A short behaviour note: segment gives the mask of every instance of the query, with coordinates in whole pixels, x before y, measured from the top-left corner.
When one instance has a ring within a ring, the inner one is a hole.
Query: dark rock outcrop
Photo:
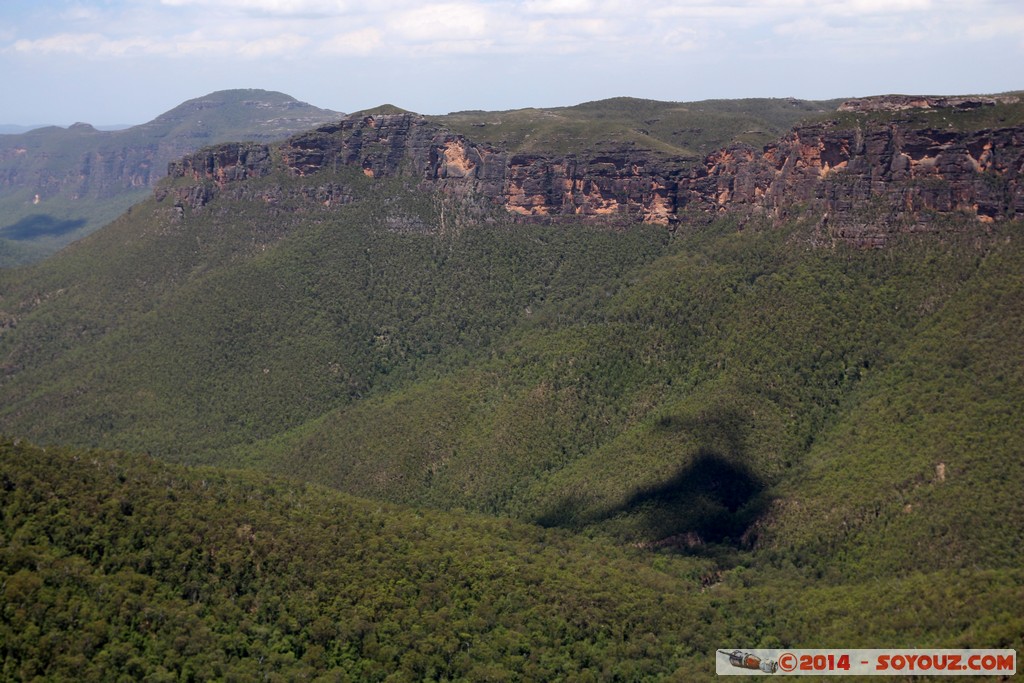
[[[156,188],[155,197],[161,201],[173,194],[179,207],[188,206],[194,210],[204,206],[227,189],[233,199],[260,199],[273,206],[285,200],[299,198],[329,206],[349,203],[354,200],[351,188],[336,182],[324,182],[286,189],[273,184],[256,189],[237,182],[269,175],[275,170],[271,146],[255,143],[230,143],[201,150],[169,164],[168,175],[173,183]],[[181,184],[173,181],[182,179],[187,182]]]
[[[187,178],[195,180],[212,180],[221,190],[229,182],[264,176],[272,172],[271,150],[268,145],[255,143],[229,143],[215,147],[207,148],[168,164],[168,178]]]

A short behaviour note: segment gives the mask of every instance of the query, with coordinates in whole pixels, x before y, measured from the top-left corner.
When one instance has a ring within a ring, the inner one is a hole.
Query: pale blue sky
[[[387,102],[423,113],[563,105],[622,95],[677,101],[768,96],[816,99],[889,93],[942,94],[988,93],[1024,89],[1024,0],[628,0],[217,0],[5,0],[0,6],[0,72],[3,76],[0,123],[142,123],[185,100],[228,87],[276,89],[322,107],[349,112]]]

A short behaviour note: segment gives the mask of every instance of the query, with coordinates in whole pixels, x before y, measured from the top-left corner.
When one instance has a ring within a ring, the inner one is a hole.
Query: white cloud
[[[751,55],[764,36],[796,35],[820,39],[851,36],[856,23],[874,16],[901,17],[900,13],[919,12],[942,0],[683,0],[667,3],[660,0],[633,0],[628,4],[606,0],[450,0],[426,4],[412,0],[378,0],[369,4],[348,0],[152,0],[107,21],[88,24],[92,31],[69,31],[5,42],[19,52],[43,54],[88,54],[109,59],[134,54],[189,56],[204,52],[250,60],[291,55],[304,48],[312,54],[358,56],[381,54],[422,56],[429,53],[514,54],[528,50],[532,54],[604,53],[611,49],[629,51],[636,56],[656,48],[671,53],[697,50],[713,42],[722,50]],[[898,17],[894,27],[873,26],[872,31],[886,37],[920,27],[900,26]],[[83,0],[72,12],[84,20],[95,19],[96,9]],[[755,37],[744,35],[749,30],[759,30]]]
[[[232,52],[233,44],[229,41],[218,39],[208,39],[198,34],[192,34],[175,37],[169,37],[163,40],[160,44],[152,46],[151,53],[180,58],[196,56],[226,54]]]
[[[35,40],[19,40],[14,43],[13,48],[18,53],[40,55],[78,55],[105,58],[119,58],[131,55],[155,55],[169,57],[185,57],[202,54],[223,56],[231,55],[247,59],[256,59],[286,55],[303,48],[310,40],[294,33],[265,38],[249,39],[219,37],[209,38],[199,31],[188,34],[156,38],[142,37],[111,38],[98,33],[76,34],[63,34]]]
[[[556,14],[560,15],[589,13],[595,9],[592,0],[527,0],[523,5],[523,10],[528,13],[537,14]]]
[[[399,36],[412,41],[421,42],[444,42],[484,36],[488,28],[488,16],[486,10],[477,5],[466,3],[446,3],[424,6],[417,9],[400,13],[389,21],[390,28]]]
[[[296,53],[302,50],[310,41],[307,37],[292,33],[277,36],[241,42],[238,48],[238,53],[242,56],[249,59],[258,59],[268,57],[278,57]]]
[[[975,40],[989,40],[1005,36],[1024,36],[1024,15],[1005,17],[995,20],[972,22],[967,25],[966,30],[968,37]]]
[[[890,14],[925,11],[931,7],[931,0],[840,0],[825,5],[823,10],[829,13],[844,16],[856,16]]]
[[[367,27],[362,29],[346,32],[326,39],[321,46],[320,51],[325,54],[356,56],[367,56],[382,46],[382,36],[380,31],[374,28]]]
[[[1016,6],[981,3],[988,13],[947,0],[717,0],[631,0],[628,4],[604,0],[444,0],[426,4],[412,0],[380,0],[358,3],[353,0],[154,0],[132,6],[115,16],[94,1],[80,0],[66,14],[63,29],[50,36],[27,34],[27,26],[0,42],[18,53],[88,55],[113,59],[137,53],[184,57],[205,52],[251,60],[297,54],[300,49],[319,55],[365,56],[379,54],[420,57],[429,53],[498,54],[601,54],[612,50],[637,58],[656,49],[670,54],[715,46],[715,52],[755,60],[773,36],[798,37],[809,44],[784,46],[784,50],[809,52],[841,45],[894,45],[911,40],[981,39],[987,35],[1006,35],[1021,28],[1021,11]],[[1006,21],[999,14],[1016,16],[1017,21]]]
[[[48,37],[33,40],[23,39],[15,41],[13,45],[13,50],[20,53],[43,54],[87,54],[96,51],[97,47],[103,43],[105,39],[102,35],[93,33],[79,34],[62,33]]]
[[[95,54],[98,56],[109,57],[121,57],[131,53],[154,53],[160,50],[159,44],[147,38],[137,37],[136,38],[116,39],[101,38],[95,45]]]
[[[603,18],[587,18],[574,21],[569,28],[571,33],[583,34],[588,37],[598,38],[607,37],[618,35],[617,25]]]
[[[781,24],[775,27],[774,32],[779,35],[800,37],[817,35],[829,31],[829,26],[825,21],[819,18],[799,18],[799,19]]]
[[[636,13],[642,15],[668,17],[695,20],[722,20],[746,22],[759,19],[772,11],[770,5],[756,5],[748,7],[735,5],[711,3],[701,0],[701,2],[682,3],[646,8],[633,8]]]
[[[80,5],[76,5],[62,12],[59,16],[62,20],[81,22],[97,20],[101,15],[99,11],[95,8]]]
[[[659,37],[658,42],[660,45],[672,52],[688,52],[701,49],[708,36],[702,36],[696,31],[692,29],[684,27],[677,27],[666,32]]]
[[[233,9],[248,13],[259,13],[279,15],[294,15],[301,16],[338,14],[346,11],[348,7],[346,0],[218,0],[214,9],[220,11]],[[160,0],[162,5],[173,7],[182,7],[195,6],[206,8],[210,6],[209,0]]]

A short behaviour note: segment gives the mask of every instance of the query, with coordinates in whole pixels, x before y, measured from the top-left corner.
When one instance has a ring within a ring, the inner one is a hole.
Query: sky
[[[0,7],[0,124],[68,124],[80,121],[99,125],[144,123],[184,101],[221,89],[256,88],[280,91],[320,107],[349,112],[388,103],[429,115],[472,109],[494,110],[570,105],[619,95],[670,101],[755,97],[839,98],[884,94],[975,94],[1024,90],[1024,0],[83,0],[2,0]]]

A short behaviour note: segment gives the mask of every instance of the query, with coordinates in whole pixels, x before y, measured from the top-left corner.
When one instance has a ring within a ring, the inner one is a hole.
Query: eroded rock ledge
[[[290,175],[311,178],[323,170],[343,166],[360,168],[366,176],[415,178],[422,186],[461,198],[499,206],[522,220],[610,217],[676,227],[731,211],[782,218],[797,205],[820,213],[832,236],[867,246],[879,246],[894,232],[934,229],[946,214],[970,215],[982,224],[1024,216],[1024,126],[964,132],[937,128],[908,128],[898,123],[846,127],[828,123],[798,127],[780,141],[760,149],[738,145],[712,153],[699,163],[634,149],[606,152],[589,157],[517,154],[472,141],[413,114],[392,114],[349,118],[294,136],[275,149],[259,144],[223,145],[201,151],[169,165],[170,177],[193,179],[202,190],[175,189],[177,199],[199,207],[229,184],[270,174],[282,166]]]

